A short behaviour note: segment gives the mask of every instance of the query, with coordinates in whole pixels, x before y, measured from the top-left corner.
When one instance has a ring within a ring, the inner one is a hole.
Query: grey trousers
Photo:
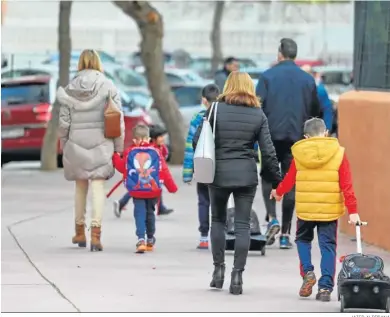
[[[257,186],[244,187],[238,188],[224,188],[209,186],[210,201],[212,218],[211,229],[211,240],[214,265],[222,265],[225,261],[225,242],[226,244],[225,233],[228,201],[231,194],[233,194],[235,209],[234,227],[236,236],[234,258],[234,269],[243,271],[245,267],[250,244],[250,216]]]

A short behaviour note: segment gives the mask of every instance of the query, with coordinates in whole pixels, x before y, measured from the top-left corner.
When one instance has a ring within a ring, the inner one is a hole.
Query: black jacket
[[[267,119],[263,112],[260,108],[249,107],[244,105],[232,105],[220,102],[218,106],[216,125],[215,141],[216,171],[213,186],[233,188],[238,187],[254,186],[258,184],[257,166],[253,149],[255,142],[258,142],[262,155],[262,166],[267,170],[268,180],[276,188],[281,179],[279,167],[274,147],[269,132]],[[193,142],[193,148],[195,149],[200,135],[203,123],[203,121],[194,135]],[[214,110],[209,122],[213,128],[214,116]],[[208,116],[209,110],[204,115]]]
[[[261,98],[263,110],[268,119],[272,140],[282,140],[294,142],[300,140],[303,136],[303,130],[304,122],[311,117],[316,117],[320,116],[320,104],[317,95],[317,88],[313,77],[298,67],[293,61],[287,60],[279,63],[263,73],[260,77],[256,90],[257,95]]]

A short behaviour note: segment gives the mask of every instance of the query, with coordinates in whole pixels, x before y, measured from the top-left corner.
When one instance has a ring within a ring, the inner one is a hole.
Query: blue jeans
[[[198,206],[199,231],[200,232],[202,237],[208,237],[210,225],[210,201],[209,194],[208,185],[200,183],[197,183]]]
[[[331,292],[333,291],[334,283],[334,279],[336,268],[336,257],[337,235],[337,220],[328,222],[310,221],[306,221],[298,219],[297,223],[296,242],[300,261],[301,275],[303,276],[309,271],[313,271],[314,267],[311,260],[311,243],[314,238],[314,229],[317,227],[318,240],[321,254],[321,260],[320,264],[321,270],[321,277],[318,282],[319,289],[325,289]]]
[[[148,239],[153,238],[155,233],[155,206],[158,200],[154,199],[139,199],[133,198],[134,208],[134,215],[136,227],[136,234],[139,239],[145,239],[145,233]]]
[[[119,201],[119,209],[122,210],[128,203],[131,198],[130,194],[127,192]]]

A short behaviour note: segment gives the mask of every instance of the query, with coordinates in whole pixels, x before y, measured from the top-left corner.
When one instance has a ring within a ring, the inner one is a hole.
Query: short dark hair
[[[307,120],[304,124],[304,134],[310,137],[314,137],[320,135],[326,131],[326,127],[325,123],[322,119],[318,118],[314,118]]]
[[[217,85],[215,84],[207,84],[202,90],[202,97],[206,99],[208,102],[212,102],[216,101],[217,98],[220,93],[220,91]]]
[[[230,64],[234,62],[237,62],[238,60],[237,58],[233,57],[229,57],[224,60],[224,65]]]
[[[298,50],[297,43],[293,40],[289,38],[282,38],[280,42],[279,51],[285,59],[295,59],[297,55]]]
[[[150,138],[154,140],[163,135],[167,134],[167,130],[163,127],[157,124],[155,125],[150,125],[149,128],[150,134]]]

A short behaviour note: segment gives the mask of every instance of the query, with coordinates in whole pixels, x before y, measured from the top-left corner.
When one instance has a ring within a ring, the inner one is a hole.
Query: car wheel
[[[12,158],[8,156],[4,155],[2,155],[1,158],[1,167],[2,169],[3,165],[8,163],[12,161]]]

